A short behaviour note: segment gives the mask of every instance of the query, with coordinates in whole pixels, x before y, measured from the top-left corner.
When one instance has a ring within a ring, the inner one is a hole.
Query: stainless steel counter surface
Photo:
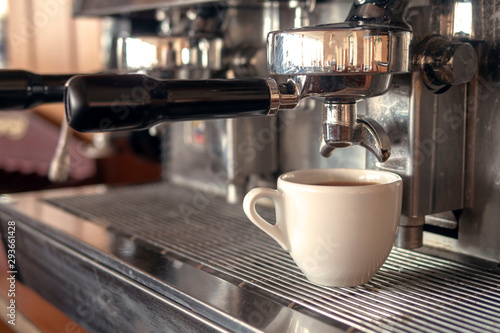
[[[20,279],[91,331],[147,331],[158,332],[176,330],[189,331],[210,330],[214,331],[323,332],[347,331],[385,332],[389,331],[416,332],[442,331],[447,332],[472,331],[496,332],[500,331],[500,273],[493,263],[483,262],[467,263],[395,248],[384,266],[368,284],[353,288],[328,288],[310,283],[297,268],[287,253],[245,219],[241,206],[230,205],[211,193],[161,183],[112,189],[102,186],[14,195],[0,205],[0,219],[3,230],[6,221],[15,220],[18,227]],[[263,208],[262,215],[271,219],[274,212]],[[432,249],[423,249],[429,253],[440,254]]]

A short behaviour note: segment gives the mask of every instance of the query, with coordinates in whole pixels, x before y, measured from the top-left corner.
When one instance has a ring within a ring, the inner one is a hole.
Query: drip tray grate
[[[228,275],[254,286],[264,295],[270,293],[287,301],[360,330],[370,332],[396,331],[407,332],[500,332],[500,275],[480,267],[453,262],[410,251],[394,248],[385,264],[370,282],[363,286],[352,288],[329,288],[310,283],[295,265],[288,253],[246,219],[240,205],[228,205],[223,198],[213,196],[205,192],[162,183],[114,189],[104,194],[99,194],[51,199],[50,203],[74,214],[150,243]],[[266,219],[273,220],[274,211],[267,209],[260,213]]]

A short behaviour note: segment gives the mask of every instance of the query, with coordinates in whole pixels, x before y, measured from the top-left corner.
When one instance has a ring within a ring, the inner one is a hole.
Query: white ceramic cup
[[[402,178],[394,173],[372,170],[346,169],[318,169],[316,170],[301,170],[283,174],[278,179],[277,190],[266,188],[255,188],[245,196],[243,207],[246,215],[253,223],[277,241],[285,250],[289,251],[295,262],[310,281],[327,286],[356,286],[368,282],[384,263],[388,256],[395,240],[401,212],[402,194]],[[256,202],[262,198],[269,198],[273,200],[276,212],[276,224],[272,225],[263,219],[256,211]],[[377,183],[372,185],[355,186],[327,186],[314,184],[340,182],[363,184]]]

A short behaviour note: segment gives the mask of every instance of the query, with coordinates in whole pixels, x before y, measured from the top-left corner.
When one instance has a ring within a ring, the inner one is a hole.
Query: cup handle
[[[279,243],[284,250],[289,251],[289,247],[288,247],[280,227],[282,212],[284,212],[283,206],[282,193],[277,190],[266,188],[253,188],[245,197],[243,203],[243,208],[246,215],[254,224],[269,235],[276,241]],[[269,198],[273,200],[275,206],[277,219],[276,224],[272,225],[261,217],[257,212],[255,206],[257,201],[262,198]]]

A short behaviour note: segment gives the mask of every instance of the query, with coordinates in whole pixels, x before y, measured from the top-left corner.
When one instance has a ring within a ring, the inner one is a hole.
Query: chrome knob
[[[466,43],[450,41],[440,36],[435,36],[428,39],[421,44],[419,61],[423,80],[429,89],[441,92],[445,90],[450,86],[469,82],[474,76],[477,70],[478,62],[476,53],[474,49],[470,44]]]

